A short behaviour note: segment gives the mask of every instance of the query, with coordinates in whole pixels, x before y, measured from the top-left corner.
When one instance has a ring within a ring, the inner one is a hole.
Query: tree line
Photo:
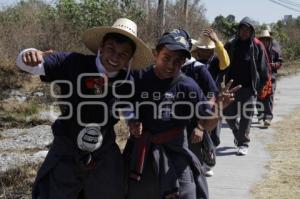
[[[156,40],[162,32],[174,28],[182,27],[187,29],[193,38],[197,39],[202,30],[206,27],[211,26],[217,30],[224,41],[234,36],[236,29],[237,23],[233,14],[226,17],[220,16],[216,17],[213,23],[209,24],[205,16],[205,8],[202,4],[201,0],[179,0],[175,1],[159,0],[57,0],[51,5],[45,3],[41,0],[23,0],[12,7],[8,7],[0,11],[0,43],[1,63],[13,63],[18,52],[23,48],[32,47],[45,50],[52,49],[62,51],[71,51],[88,52],[83,46],[81,42],[81,35],[83,31],[90,27],[106,25],[110,25],[118,18],[123,17],[127,17],[137,22],[139,35],[149,46],[154,46]],[[285,57],[289,59],[295,59],[300,57],[300,47],[298,37],[300,30],[300,17],[296,18],[292,18],[288,21],[279,21],[271,25],[276,38],[282,44]],[[262,28],[264,25],[258,25],[258,29]]]

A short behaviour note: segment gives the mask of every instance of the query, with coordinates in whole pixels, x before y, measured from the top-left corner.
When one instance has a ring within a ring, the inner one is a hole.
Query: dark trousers
[[[257,103],[258,119],[261,120],[272,120],[273,118],[273,112],[274,98],[276,87],[276,74],[273,74],[272,77],[272,94],[264,99],[259,99],[258,98]]]
[[[226,121],[233,132],[236,141],[238,146],[247,146],[250,141],[249,132],[250,134],[250,128],[254,112],[254,105],[256,98],[251,88],[241,88],[236,94],[236,100],[231,104],[224,110],[224,116],[226,120]]]
[[[72,156],[62,156],[57,158],[59,154],[53,152],[57,146],[55,141],[42,167],[39,171],[34,187],[35,191],[33,198],[42,199],[117,199],[124,199],[123,174],[123,165],[120,151],[117,145],[115,144],[103,153],[97,163],[95,168],[88,170],[84,169]]]
[[[219,122],[218,120],[218,123],[215,129],[213,129],[210,133],[210,135],[215,147],[217,147],[220,143],[220,134],[222,123],[221,119]]]
[[[160,185],[160,181],[157,172],[154,167],[153,157],[149,156],[145,164],[141,181],[136,181],[129,179],[128,192],[126,199],[160,199],[165,198],[160,195],[160,188],[164,185]],[[179,186],[180,199],[197,199],[196,192],[196,185],[195,185],[193,173],[185,158],[180,155],[176,156],[172,157],[174,162],[177,166],[176,167],[176,172],[178,176]]]

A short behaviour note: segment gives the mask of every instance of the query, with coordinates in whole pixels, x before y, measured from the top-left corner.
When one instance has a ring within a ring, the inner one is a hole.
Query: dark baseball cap
[[[168,49],[172,51],[179,51],[179,50],[185,53],[186,57],[191,58],[191,54],[189,49],[190,45],[187,39],[186,40],[186,35],[182,34],[185,32],[183,32],[179,29],[174,29],[173,31],[164,33],[162,37],[159,40],[157,44],[157,46],[161,46],[162,45]]]

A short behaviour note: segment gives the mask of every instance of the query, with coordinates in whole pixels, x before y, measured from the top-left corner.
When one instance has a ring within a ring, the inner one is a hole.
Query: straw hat
[[[118,33],[128,37],[136,44],[136,48],[135,52],[133,56],[131,65],[133,69],[138,69],[146,67],[154,61],[151,50],[142,40],[137,37],[137,27],[136,23],[126,18],[118,18],[112,26],[104,26],[91,28],[85,31],[82,36],[83,42],[89,50],[96,54],[104,36],[108,33]]]
[[[264,30],[260,33],[262,34],[259,34],[259,38],[272,38],[269,31],[268,30]]]
[[[205,49],[214,49],[215,47],[215,45],[213,41],[207,37],[206,36],[202,36],[201,38],[200,36],[198,40],[196,40],[192,39],[192,42],[193,46],[191,51],[198,49],[196,48]]]

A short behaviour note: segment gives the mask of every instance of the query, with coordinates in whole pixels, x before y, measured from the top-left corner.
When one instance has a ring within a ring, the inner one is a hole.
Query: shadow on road
[[[216,149],[216,155],[219,156],[225,156],[236,155],[236,150],[235,152],[236,147],[232,147],[224,146],[225,147],[220,147]]]

